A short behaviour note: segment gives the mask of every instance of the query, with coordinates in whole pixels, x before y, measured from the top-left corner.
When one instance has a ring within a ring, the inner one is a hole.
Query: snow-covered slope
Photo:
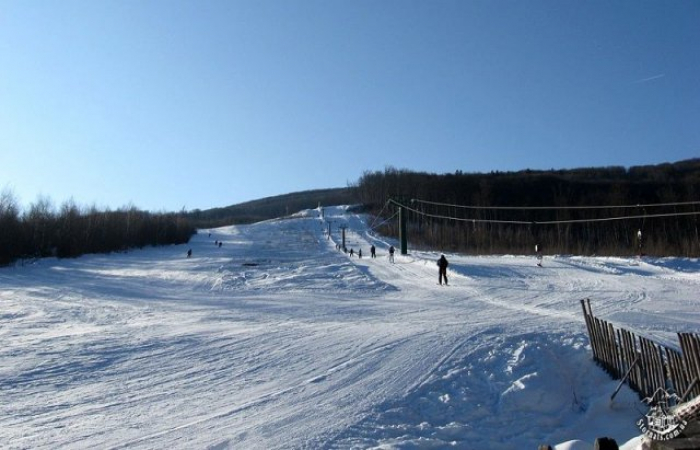
[[[640,433],[634,424],[644,406],[624,388],[612,405],[608,399],[617,385],[592,363],[579,300],[588,296],[597,315],[674,346],[676,331],[699,331],[700,310],[697,306],[700,263],[676,259],[636,261],[619,258],[547,257],[540,269],[532,256],[468,256],[448,255],[450,286],[437,285],[437,254],[417,252],[388,261],[387,248],[393,243],[371,233],[363,217],[346,213],[346,208],[325,208],[325,219],[331,221],[332,239],[324,235],[327,225],[316,210],[304,211],[291,218],[201,232],[187,245],[65,260],[46,259],[29,266],[0,269],[0,447],[16,449],[94,448],[175,449],[403,448],[518,449],[579,439],[591,443],[598,436],[612,436],[622,443]],[[347,246],[365,257],[351,257],[337,250],[340,225],[347,225]],[[377,247],[377,259],[368,258],[371,243]],[[568,442],[559,448],[581,448],[582,443]]]

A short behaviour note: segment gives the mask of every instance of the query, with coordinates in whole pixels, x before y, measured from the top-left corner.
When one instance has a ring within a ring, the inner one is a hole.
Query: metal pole
[[[401,254],[406,256],[407,252],[407,228],[406,224],[407,220],[407,215],[404,207],[399,207],[399,220],[400,224],[399,230],[400,238]]]

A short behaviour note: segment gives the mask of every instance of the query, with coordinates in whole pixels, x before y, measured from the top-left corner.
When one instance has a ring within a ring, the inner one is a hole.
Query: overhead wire
[[[432,218],[465,222],[480,223],[508,224],[515,225],[548,225],[567,224],[586,223],[605,222],[623,220],[640,219],[644,220],[648,218],[675,217],[700,215],[700,211],[688,212],[656,214],[643,214],[587,219],[575,219],[559,220],[537,221],[511,220],[489,219],[461,218],[445,215],[427,213],[390,199],[389,201],[397,206],[402,207],[419,215]],[[685,202],[681,203],[674,203],[650,205],[635,205],[634,207],[670,206],[700,204],[700,202]],[[553,209],[545,207],[481,207],[484,209]],[[453,207],[460,207],[460,205],[439,204],[436,202],[431,202],[421,201],[425,203]],[[577,207],[564,208],[563,209],[572,209]]]
[[[398,209],[393,215],[379,223],[375,225],[374,226],[374,222],[376,222],[376,218],[375,216],[375,220],[373,223],[369,228],[371,230],[375,230],[387,222],[391,220],[399,214],[399,213]]]
[[[381,217],[382,214],[391,201],[391,199],[390,199],[388,200],[387,200],[382,208],[382,210],[376,215],[375,216],[373,221],[371,225],[370,224],[370,229],[374,229],[374,225],[379,217]],[[381,225],[376,225],[378,226],[382,225],[380,224]]]
[[[672,206],[683,206],[700,205],[700,201],[678,202],[647,204],[619,205],[576,206],[489,206],[467,205],[462,205],[446,203],[417,199],[411,199],[411,203],[420,203],[453,208],[470,209],[501,210],[551,210],[602,209],[617,209],[640,208],[665,207]]]

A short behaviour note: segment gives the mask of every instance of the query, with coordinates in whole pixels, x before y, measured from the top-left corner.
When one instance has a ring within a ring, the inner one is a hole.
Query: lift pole
[[[344,252],[346,250],[346,246],[345,231],[347,227],[346,225],[343,225],[339,227],[341,229],[342,233],[342,248]]]
[[[404,207],[400,205],[399,210],[399,224],[400,250],[402,255],[407,255],[407,213]]]

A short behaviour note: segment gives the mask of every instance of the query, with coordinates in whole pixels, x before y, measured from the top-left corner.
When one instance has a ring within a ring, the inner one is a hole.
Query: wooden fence
[[[660,345],[650,340],[623,329],[615,329],[612,324],[593,316],[589,298],[581,301],[593,353],[594,360],[600,365],[615,379],[622,379],[642,398],[653,397],[660,387],[669,392],[675,392],[682,402],[700,395],[700,335],[691,333],[678,333],[681,351]]]

